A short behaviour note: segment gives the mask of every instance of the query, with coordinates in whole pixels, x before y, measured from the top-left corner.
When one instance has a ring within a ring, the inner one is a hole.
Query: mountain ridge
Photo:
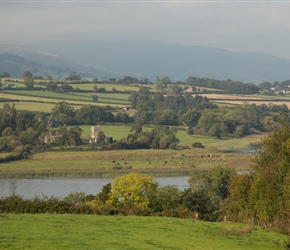
[[[146,77],[153,81],[158,77],[168,76],[174,81],[184,81],[190,76],[203,78],[204,77],[222,80],[229,79],[237,81],[258,83],[264,81],[279,81],[290,79],[290,60],[285,58],[276,57],[269,54],[260,52],[238,51],[230,51],[218,48],[201,46],[187,46],[155,41],[100,41],[88,43],[84,46],[81,44],[72,44],[69,46],[52,46],[46,49],[21,49],[21,46],[11,46],[9,51],[6,46],[6,51],[22,56],[27,60],[31,60],[42,65],[51,67],[68,68],[84,75],[101,78],[118,77],[122,77],[128,75],[140,78]],[[1,45],[0,48],[0,53],[6,52]]]

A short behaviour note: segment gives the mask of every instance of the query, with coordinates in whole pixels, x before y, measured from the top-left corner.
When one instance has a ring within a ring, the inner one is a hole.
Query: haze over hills
[[[45,77],[52,76],[56,79],[62,79],[68,75],[72,71],[76,71],[82,75],[82,77],[94,77],[105,78],[109,75],[114,75],[114,73],[109,72],[105,72],[96,68],[86,67],[80,64],[74,63],[63,57],[57,54],[37,49],[33,49],[19,46],[4,45],[0,45],[0,74],[4,72],[8,72],[11,76],[18,77],[22,77],[24,71],[31,71],[35,75]]]
[[[280,58],[265,53],[249,52],[232,52],[222,49],[198,46],[186,46],[154,41],[102,41],[84,45],[75,43],[68,46],[57,46],[52,44],[45,46],[42,45],[42,51],[31,49],[20,48],[16,49],[11,46],[0,46],[0,53],[6,52],[17,55],[46,67],[51,67],[74,70],[85,75],[102,78],[115,77],[122,77],[128,75],[140,78],[146,77],[153,81],[158,77],[168,76],[175,81],[185,81],[189,76],[213,78],[221,80],[228,79],[245,82],[280,81],[290,79],[290,59]],[[48,53],[44,50],[55,51],[54,53]]]

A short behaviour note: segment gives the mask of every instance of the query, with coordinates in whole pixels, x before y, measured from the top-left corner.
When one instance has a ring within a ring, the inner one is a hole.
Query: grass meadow
[[[2,214],[0,217],[0,249],[39,249],[43,250],[48,249],[98,249],[102,250],[111,249],[134,249],[138,250],[159,249],[183,250],[188,249],[213,250],[245,250],[267,250],[284,249],[284,245],[288,237],[269,230],[242,224],[223,222],[216,223],[210,222],[193,221],[189,219],[183,219],[160,217],[111,216],[81,215],[76,215],[36,214],[32,215],[28,214]]]
[[[128,85],[113,83],[95,83],[91,82],[93,83],[75,83],[70,85],[75,89],[75,88],[79,88],[80,90],[93,91],[95,85],[99,88],[105,88],[107,92],[108,91],[112,91],[113,87],[114,88],[118,91],[139,91],[139,86]]]
[[[22,95],[17,95],[17,94],[13,92],[9,93],[7,92],[2,92],[1,95],[2,98],[6,98],[14,100],[18,100],[22,102],[29,102],[34,103],[34,105],[33,109],[36,111],[42,111],[43,107],[38,105],[47,104],[54,104],[54,105],[59,102],[64,101],[71,105],[92,105],[105,106],[111,104],[107,102],[101,103],[103,102],[91,102],[92,98],[85,97],[89,100],[87,101],[80,101],[77,97],[76,100],[70,100],[65,98],[63,99],[56,99],[52,97],[50,98],[46,97]],[[118,107],[118,106],[122,107],[125,105],[123,104],[114,103],[113,105]],[[18,103],[16,102],[10,102],[13,103]]]
[[[234,168],[238,171],[244,171],[249,169],[252,163],[252,155],[217,153],[211,152],[211,155],[202,149],[188,149],[186,150],[129,150],[107,151],[90,151],[86,152],[82,151],[70,152],[50,152],[38,153],[31,155],[29,159],[5,163],[1,163],[0,168],[0,177],[7,178],[19,178],[64,177],[113,177],[117,175],[127,173],[131,171],[151,174],[155,176],[187,176],[194,171],[208,170],[215,167],[225,167]]]
[[[25,177],[31,178],[36,177],[111,177],[131,171],[145,172],[157,176],[166,176],[189,175],[192,171],[207,170],[216,167],[227,167],[234,168],[238,171],[242,171],[247,170],[251,167],[254,154],[244,154],[231,152],[231,151],[249,148],[250,144],[260,142],[262,136],[250,136],[238,139],[220,140],[211,137],[195,135],[187,136],[184,130],[178,130],[177,136],[180,140],[179,146],[184,147],[188,146],[188,149],[168,150],[125,150],[103,151],[68,151],[46,152],[32,154],[28,159],[0,164],[0,177],[8,178]],[[107,125],[101,125],[101,129],[106,135],[118,140],[127,136],[130,131],[130,126],[121,125],[117,126]],[[80,126],[83,130],[82,138],[90,138],[91,126]],[[203,149],[190,147],[195,142],[200,142],[206,147]],[[147,126],[144,130],[151,129]]]
[[[265,135],[252,135],[241,138],[219,139],[207,136],[199,135],[187,135],[183,127],[178,127],[176,136],[180,141],[179,145],[182,147],[191,147],[194,142],[201,142],[207,149],[214,150],[226,150],[224,151],[237,150],[247,148],[249,148],[251,144],[259,143],[264,136]],[[131,125],[122,125],[100,125],[101,129],[105,134],[107,136],[113,137],[113,139],[119,140],[126,137],[130,133]],[[89,138],[91,135],[91,126],[79,126],[83,130],[82,134],[82,138]],[[144,131],[151,130],[151,126],[144,126],[143,129]]]

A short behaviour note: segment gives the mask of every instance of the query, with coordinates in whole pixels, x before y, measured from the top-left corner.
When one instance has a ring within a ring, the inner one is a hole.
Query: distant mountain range
[[[82,75],[102,78],[132,76],[140,78],[146,77],[153,81],[158,77],[168,76],[175,81],[185,81],[189,76],[213,78],[221,80],[228,79],[239,81],[257,83],[263,81],[280,81],[290,79],[290,60],[283,58],[279,58],[265,53],[249,52],[232,52],[225,50],[216,48],[197,46],[183,46],[179,45],[153,41],[134,41],[129,42],[121,41],[110,42],[100,42],[88,43],[84,46],[80,44],[70,46],[49,47],[54,49],[55,53],[50,53],[40,50],[30,49],[12,46],[0,46],[0,53],[8,53],[22,57],[28,62],[42,67],[39,73],[44,72],[44,68],[62,70],[60,75],[69,70],[76,71]],[[0,57],[0,73],[9,62],[3,63]],[[64,56],[60,56],[56,53],[58,53]]]
[[[40,50],[27,48],[15,46],[0,45],[0,75],[4,72],[8,72],[12,77],[21,77],[25,71],[29,71],[35,76],[41,76],[46,78],[48,76],[52,76],[56,79],[62,79],[67,76],[70,72],[75,71],[81,74],[82,77],[102,78],[106,78],[111,75],[115,77],[115,74],[110,72],[106,72],[95,68],[87,67],[72,62],[57,54],[52,53]]]

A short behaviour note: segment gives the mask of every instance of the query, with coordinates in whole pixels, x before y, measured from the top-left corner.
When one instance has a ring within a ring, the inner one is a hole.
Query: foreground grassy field
[[[10,214],[8,215],[0,215],[0,249],[103,249],[139,249],[177,249],[201,249],[230,250],[234,249],[249,250],[284,249],[284,245],[287,237],[269,230],[236,223],[216,223],[204,222],[181,219],[160,217],[108,216],[72,215],[50,215],[46,214],[38,215],[22,215]]]

